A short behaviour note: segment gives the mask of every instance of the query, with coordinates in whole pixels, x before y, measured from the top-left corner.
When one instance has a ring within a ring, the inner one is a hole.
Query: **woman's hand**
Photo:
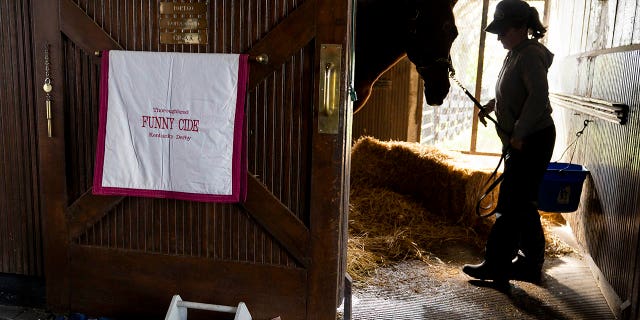
[[[517,139],[512,137],[510,140],[510,144],[511,148],[516,149],[514,150],[522,151],[523,147],[523,142],[521,139]]]
[[[478,119],[486,128],[487,124],[485,117],[487,117],[489,113],[493,112],[495,108],[495,99],[491,99],[488,103],[484,105],[482,109],[478,112]]]
[[[488,117],[488,113],[485,109],[478,111],[478,119],[485,127],[487,126],[487,122],[485,118],[487,115]]]

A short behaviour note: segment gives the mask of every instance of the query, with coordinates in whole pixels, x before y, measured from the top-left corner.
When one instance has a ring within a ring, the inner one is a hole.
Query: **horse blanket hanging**
[[[185,200],[211,202],[243,202],[246,195],[246,148],[243,144],[244,105],[248,75],[247,55],[116,51],[105,51],[102,56],[101,69],[99,127],[94,175],[93,193],[99,195],[117,195],[180,199]]]

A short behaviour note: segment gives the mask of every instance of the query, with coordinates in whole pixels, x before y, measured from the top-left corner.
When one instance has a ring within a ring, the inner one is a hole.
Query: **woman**
[[[552,110],[549,102],[547,72],[553,60],[553,54],[537,40],[547,32],[540,20],[537,10],[521,0],[502,0],[497,6],[493,20],[484,31],[497,34],[505,49],[509,50],[496,84],[496,97],[487,104],[484,111],[479,113],[479,120],[486,125],[484,117],[490,112],[495,111],[499,127],[497,132],[502,142],[505,158],[504,179],[501,184],[495,223],[486,244],[485,260],[479,265],[464,265],[463,272],[477,279],[505,282],[511,279],[537,282],[541,280],[545,243],[543,232],[537,208],[538,189],[551,157],[555,141],[555,128],[551,115]]]

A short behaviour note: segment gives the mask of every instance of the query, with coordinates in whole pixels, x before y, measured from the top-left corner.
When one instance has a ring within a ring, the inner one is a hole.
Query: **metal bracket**
[[[320,64],[319,69],[320,79],[320,83],[318,123],[318,129],[319,133],[337,134],[339,125],[340,102],[341,102],[340,78],[342,73],[342,45],[334,44],[322,44],[320,51]]]

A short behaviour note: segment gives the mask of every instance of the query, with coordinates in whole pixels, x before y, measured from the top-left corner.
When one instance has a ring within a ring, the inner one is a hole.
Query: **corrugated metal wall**
[[[31,0],[1,0],[0,5],[0,70],[1,75],[0,88],[0,272],[36,276],[43,274],[41,232],[36,155],[37,148],[35,116],[43,116],[44,108],[37,110],[33,97],[35,91],[41,88],[34,84],[32,77],[33,66],[32,59]]]
[[[372,136],[382,140],[396,140],[414,142],[419,142],[423,94],[423,83],[416,71],[414,65],[405,57],[383,75],[374,85],[371,96],[364,108],[353,116],[353,138],[357,139],[362,136]]]
[[[550,74],[551,91],[572,94],[624,103],[630,106],[629,123],[623,126],[556,107],[554,112],[559,130],[559,141],[556,152],[561,152],[568,143],[574,139],[574,134],[582,128],[584,119],[595,120],[588,127],[579,142],[574,162],[585,165],[591,173],[585,184],[580,207],[577,212],[566,215],[575,234],[620,299],[621,305],[613,307],[622,309],[623,318],[635,319],[639,317],[640,266],[639,261],[640,213],[640,122],[640,45],[640,19],[637,15],[640,11],[640,1],[632,0],[605,1],[595,0],[550,0],[550,28],[548,45],[556,54],[556,60]]]

